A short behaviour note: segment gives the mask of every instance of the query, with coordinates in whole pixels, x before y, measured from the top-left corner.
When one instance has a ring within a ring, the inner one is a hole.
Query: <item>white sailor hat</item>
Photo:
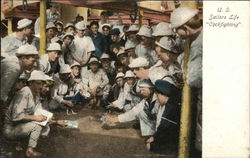
[[[78,62],[74,62],[74,63],[70,65],[70,68],[73,68],[75,66],[81,67],[81,66]]]
[[[171,28],[170,29],[170,24],[165,22],[161,22],[157,24],[154,30],[152,35],[155,36],[164,36],[175,35],[175,34]]]
[[[138,33],[137,34],[137,35],[142,36],[148,37],[151,38],[152,36],[152,28],[151,30],[150,26],[146,25],[143,25],[140,29]]]
[[[139,30],[139,29],[138,25],[131,25],[127,31],[126,30],[126,34],[132,32],[138,32]]]
[[[30,76],[28,73],[23,72],[19,77],[18,79],[23,80],[28,80]]]
[[[71,27],[75,28],[74,24],[72,23],[67,23],[64,29],[68,29],[66,28]]]
[[[127,40],[127,42],[125,44],[125,49],[124,50],[126,51],[130,49],[132,49],[136,47],[136,44],[133,42],[129,40]]]
[[[67,33],[63,35],[62,39],[64,40],[65,37],[69,36],[73,38],[74,40],[74,36],[73,33],[69,32],[67,32]]]
[[[30,79],[29,77],[28,81],[38,80],[42,81],[46,81],[46,76],[44,72],[42,71],[34,70],[31,72]]]
[[[198,10],[195,10],[187,6],[183,5],[182,5],[177,8],[178,9],[173,10],[173,11],[170,18],[171,26],[172,30],[173,28],[177,28],[179,27],[187,22],[198,13]]]
[[[117,54],[116,53],[117,57],[123,54],[128,53],[126,52],[125,51],[123,46],[122,48],[120,48]]]
[[[46,26],[46,30],[50,29],[51,28],[57,29],[56,28],[56,27],[54,23],[52,22],[48,22]]]
[[[98,59],[94,57],[91,57],[88,63],[90,64],[94,62],[99,63],[100,63]]]
[[[28,19],[24,18],[26,19],[22,19],[18,21],[17,25],[17,29],[21,29],[26,27],[30,25],[32,22],[33,21]]]
[[[149,63],[146,58],[140,57],[135,58],[137,59],[132,60],[132,61],[129,65],[130,69],[131,68],[146,67],[149,66]]]
[[[60,44],[56,43],[50,43],[47,49],[47,51],[61,51],[61,47]]]
[[[164,49],[165,49],[176,54],[177,54],[179,53],[177,49],[176,44],[174,40],[168,37],[162,37],[158,43],[156,40],[155,44],[163,48]]]
[[[51,39],[51,43],[55,43],[61,40],[59,39],[61,38],[59,38],[56,36]]]
[[[110,59],[110,56],[107,54],[105,53],[104,52],[100,58],[100,60],[103,59]]]
[[[64,26],[63,22],[61,21],[57,21],[56,20],[55,25],[57,24],[61,24],[60,25]]]
[[[20,46],[17,51],[16,54],[16,56],[31,55],[38,55],[38,52],[35,46],[29,44],[25,44],[25,45]]]
[[[54,79],[52,77],[45,74],[46,81],[54,81]]]
[[[148,79],[142,79],[144,80],[140,80],[138,86],[140,88],[153,88],[154,86],[150,80]]]
[[[71,70],[69,65],[67,64],[65,64],[61,66],[60,69],[59,73],[61,74],[70,73],[71,73]]]
[[[84,21],[82,21],[78,22],[76,25],[75,23],[75,28],[79,30],[83,30],[87,29],[87,26],[82,22]]]
[[[134,78],[135,77],[134,73],[130,70],[129,70],[127,71],[126,72],[124,78]]]
[[[117,79],[121,77],[122,78],[124,78],[124,73],[120,72],[116,75],[115,79]]]
[[[102,25],[102,30],[103,28],[104,27],[109,27],[111,30],[111,24],[107,23],[103,24]]]

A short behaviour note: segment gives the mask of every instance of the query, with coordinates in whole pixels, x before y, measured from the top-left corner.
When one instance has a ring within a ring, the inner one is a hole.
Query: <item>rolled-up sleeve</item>
[[[100,85],[100,88],[104,88],[109,82],[109,80],[105,72],[104,71],[101,73],[102,77],[102,81]]]
[[[126,113],[118,115],[118,118],[119,122],[126,122],[130,121],[135,120],[138,114],[143,110],[144,104],[145,103],[143,99],[141,102],[134,107],[129,111],[126,112]]]
[[[52,93],[51,96],[52,94],[52,99],[56,100],[59,104],[60,103],[63,101],[63,96],[58,95],[58,93],[59,85],[55,85],[52,90],[51,93]]]
[[[27,107],[28,103],[29,105],[29,98],[27,94],[27,93],[24,92],[26,91],[20,91],[20,92],[16,94],[12,101],[10,105],[11,108],[12,106],[11,120],[15,122],[15,121],[19,121],[23,120],[26,115],[30,112],[28,108]]]

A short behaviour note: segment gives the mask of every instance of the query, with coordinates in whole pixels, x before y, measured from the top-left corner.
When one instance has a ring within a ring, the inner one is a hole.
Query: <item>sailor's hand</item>
[[[35,121],[40,122],[42,122],[46,120],[48,118],[46,116],[42,115],[37,115],[39,116],[35,116]]]
[[[106,118],[107,122],[113,124],[119,122],[118,117],[116,116],[111,116],[107,115]]]
[[[151,136],[151,137],[147,139],[146,143],[150,143],[154,141],[154,137]]]

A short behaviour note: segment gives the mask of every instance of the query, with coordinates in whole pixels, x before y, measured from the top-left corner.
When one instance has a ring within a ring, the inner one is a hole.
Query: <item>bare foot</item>
[[[16,151],[22,151],[24,149],[19,145],[18,145],[15,147]]]
[[[69,109],[67,109],[66,112],[67,115],[71,115],[69,111]]]
[[[26,156],[29,157],[39,157],[43,155],[41,153],[34,150],[34,149],[30,147],[28,148],[27,148],[26,152]]]
[[[71,108],[71,112],[74,116],[75,115],[78,113],[74,112]]]

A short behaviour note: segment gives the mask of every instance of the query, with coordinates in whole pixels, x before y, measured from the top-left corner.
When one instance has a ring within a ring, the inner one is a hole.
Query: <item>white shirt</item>
[[[18,78],[21,75],[22,71],[19,62],[18,58],[15,56],[9,56],[2,60],[1,61],[1,85],[0,92],[1,90],[0,96],[1,94],[1,100],[6,101],[7,101],[8,97],[8,93],[9,94],[11,90],[14,86]]]
[[[51,93],[52,91],[52,99],[56,100],[59,104],[60,103],[63,101],[63,97],[67,94],[68,90],[68,88],[69,88],[67,84],[60,80],[59,76],[57,73],[54,77],[55,84],[54,87],[53,86]]]
[[[126,83],[125,82],[124,87],[121,88],[119,94],[118,98],[116,98],[118,99],[114,101],[113,104],[120,109],[124,109],[123,108],[125,104],[126,99],[130,99],[132,98],[127,98],[129,95],[130,90],[130,86]]]
[[[49,22],[53,22],[54,23],[59,20],[61,16],[59,12],[57,10],[55,14],[52,14],[51,10],[49,9],[46,10],[47,20],[47,24]]]
[[[14,57],[19,47],[26,44],[28,39],[27,38],[27,37],[23,40],[22,41],[17,38],[16,33],[14,33],[5,37],[1,40],[1,52],[4,52],[9,54],[10,55],[14,55]]]
[[[51,68],[51,63],[50,65],[48,54],[45,54],[41,56],[39,60],[39,70],[43,71],[44,73],[48,73],[49,72]]]
[[[9,106],[10,107],[7,113],[7,122],[10,123],[13,121],[19,121],[23,119],[26,115],[34,115],[35,110],[40,106],[41,106],[40,98],[38,95],[36,98],[36,100],[35,100],[31,91],[29,87],[27,86],[18,91],[12,100]]]
[[[136,119],[140,112],[142,112],[146,103],[148,106],[149,104],[144,98],[143,100],[129,111],[128,111],[123,114],[118,115],[118,118],[119,122],[126,122],[131,121]],[[151,103],[155,101],[156,99],[156,95],[154,95],[152,100]],[[156,104],[153,109],[159,108],[157,106],[156,108]],[[153,111],[155,111],[154,109]]]
[[[138,44],[135,49],[135,52],[138,57],[142,57],[146,58],[149,62],[150,66],[154,65],[158,60],[159,60],[157,55],[155,51],[154,50],[150,50],[145,47],[144,45],[140,44]]]
[[[158,112],[157,115],[156,126],[156,130],[160,124],[163,113],[165,109],[165,106],[159,106]]]
[[[76,47],[75,53],[76,57],[82,60],[87,60],[87,54],[88,52],[92,52],[95,51],[95,47],[93,42],[91,38],[87,36],[85,36],[81,38],[77,35],[76,35],[74,39],[75,49]]]
[[[109,80],[106,74],[107,73],[102,70],[104,69],[100,69],[95,73],[94,73],[90,70],[86,71],[88,72],[81,77],[83,77],[83,81],[85,89],[91,88],[91,89],[96,87],[99,86],[100,88],[104,88],[109,82]]]

